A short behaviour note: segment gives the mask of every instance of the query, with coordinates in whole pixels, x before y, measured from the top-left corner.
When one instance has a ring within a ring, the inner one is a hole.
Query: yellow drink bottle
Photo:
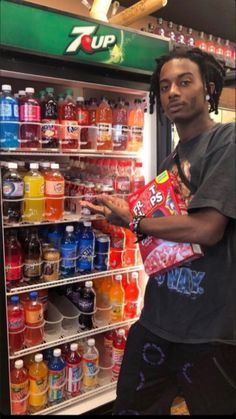
[[[110,303],[112,308],[111,309],[111,323],[119,322],[123,320],[124,312],[125,293],[122,284],[122,275],[118,274],[114,276],[114,281],[113,279],[112,285],[110,289]]]
[[[31,412],[36,412],[42,410],[46,406],[47,400],[48,375],[48,368],[43,360],[43,356],[40,352],[35,355],[35,362],[30,366],[29,371],[29,408]]]
[[[44,178],[38,170],[38,163],[30,163],[30,170],[24,177],[24,210],[23,217],[24,221],[29,222],[41,222],[44,218],[44,209],[45,205],[44,194]]]

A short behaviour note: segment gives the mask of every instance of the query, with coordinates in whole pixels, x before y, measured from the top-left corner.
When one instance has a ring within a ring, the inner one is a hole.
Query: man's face
[[[200,72],[198,65],[194,62],[186,58],[174,58],[163,65],[160,75],[160,97],[163,110],[167,117],[172,121],[176,123],[194,120],[197,116],[206,112],[207,108],[207,103],[205,99],[205,94],[206,94]]]

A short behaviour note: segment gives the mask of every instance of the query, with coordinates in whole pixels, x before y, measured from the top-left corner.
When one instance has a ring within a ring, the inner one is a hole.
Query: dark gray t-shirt
[[[160,275],[154,275],[149,278],[145,293],[144,307],[140,319],[141,323],[153,333],[165,339],[175,342],[199,343],[203,342],[220,341],[236,344],[236,165],[235,124],[230,123],[226,124],[218,124],[210,130],[186,142],[179,143],[178,150],[182,170],[188,178],[197,188],[196,194],[192,195],[186,186],[182,184],[182,193],[187,204],[189,213],[201,208],[210,207],[215,209],[229,218],[228,224],[223,239],[212,247],[203,246],[204,256],[191,262]],[[177,167],[171,155],[163,163],[161,171],[167,169],[177,174]]]

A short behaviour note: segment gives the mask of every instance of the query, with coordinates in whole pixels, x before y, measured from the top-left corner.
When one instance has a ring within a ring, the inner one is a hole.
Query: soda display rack
[[[48,348],[55,347],[62,344],[72,342],[76,340],[81,339],[92,336],[111,330],[127,326],[129,326],[139,319],[138,317],[126,320],[125,320],[107,325],[105,326],[99,327],[84,331],[78,331],[76,334],[68,336],[63,336],[60,338],[53,341],[42,343],[42,344],[29,347],[16,352],[8,357],[11,359],[15,359],[35,352],[42,351]]]
[[[70,150],[62,152],[60,150],[57,152],[53,150],[52,151],[48,150],[22,149],[11,149],[5,150],[0,150],[0,155],[5,156],[21,156],[27,153],[27,157],[41,156],[56,157],[66,157],[64,156],[70,157],[74,156],[91,157],[97,158],[101,157],[102,158],[105,156],[111,158],[122,158],[126,157],[127,158],[138,159],[142,157],[142,152],[122,151],[116,151],[106,150],[102,151],[88,150]]]
[[[9,296],[26,292],[34,291],[47,288],[51,288],[66,285],[77,283],[95,279],[101,277],[106,277],[112,275],[127,273],[135,271],[139,271],[143,269],[143,265],[136,265],[136,266],[120,268],[121,269],[116,269],[104,271],[98,271],[88,274],[83,273],[78,276],[72,277],[66,277],[57,281],[46,282],[46,281],[43,282],[39,280],[35,280],[35,283],[28,284],[28,285],[24,285],[21,283],[16,286],[7,289],[6,295]],[[27,283],[26,280],[24,284],[27,284]]]

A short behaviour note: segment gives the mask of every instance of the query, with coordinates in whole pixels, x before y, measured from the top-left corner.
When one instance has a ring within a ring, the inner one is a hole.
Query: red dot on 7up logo
[[[77,26],[73,27],[72,32],[71,30],[70,36],[75,36],[75,39],[70,43],[65,51],[66,54],[73,54],[77,53],[80,49],[89,54],[100,51],[103,51],[114,45],[116,42],[116,37],[114,34],[106,35],[94,35],[99,27],[99,25],[94,26],[85,26],[81,27]]]

